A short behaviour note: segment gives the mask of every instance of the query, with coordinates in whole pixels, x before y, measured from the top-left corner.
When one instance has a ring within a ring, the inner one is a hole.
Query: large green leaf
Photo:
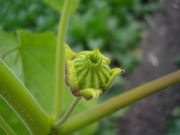
[[[0,56],[4,56],[6,55],[3,55],[7,53],[7,52],[11,52],[7,55],[3,59],[8,65],[15,74],[22,80],[22,73],[20,59],[17,59],[17,54],[18,56],[17,50],[15,50],[13,49],[18,47],[18,42],[16,37],[13,33],[7,32],[3,32],[5,31],[0,30]],[[2,99],[0,97],[0,113],[7,121],[11,126],[16,131],[18,135],[29,135],[28,131],[27,130],[20,120],[18,118],[16,115]],[[0,131],[0,135],[6,135],[1,129]],[[14,50],[13,53],[11,50]]]
[[[55,52],[56,40],[55,36],[51,33],[35,34],[30,33],[26,31],[19,31],[18,33],[20,41],[21,49],[21,53],[22,57],[24,74],[25,78],[25,83],[28,88],[44,109],[46,111],[50,114],[51,113],[53,108],[54,94],[54,72],[55,66],[54,68],[55,62],[54,64],[55,58]],[[95,101],[86,102],[88,101],[83,100],[79,106],[76,109],[74,113],[75,114],[85,110],[90,107],[90,106],[95,105]],[[73,98],[68,88],[66,88],[66,90],[64,94],[64,111],[66,110],[71,103]],[[84,130],[93,132],[94,130],[90,127],[91,130],[85,129]],[[93,127],[95,127],[94,124]]]
[[[21,30],[23,31],[18,31],[19,40],[20,44],[20,52],[23,65],[24,79],[25,84],[32,94],[37,100],[46,112],[51,113],[52,107],[53,107],[54,87],[54,61],[55,47],[56,43],[55,36],[51,33],[49,32],[41,34],[32,34],[26,31]]]
[[[29,32],[24,30],[19,30],[18,33],[19,45],[18,43],[19,48],[16,52],[19,54],[17,58],[16,57],[17,61],[22,61],[19,64],[21,68],[20,68],[23,74],[23,78],[20,80],[23,80],[25,85],[29,90],[31,93],[40,104],[43,109],[49,114],[51,114],[52,113],[54,97],[54,80],[55,58],[55,54],[56,38],[54,34],[50,32],[48,32],[40,34],[33,34]],[[88,101],[88,102],[84,100],[78,106],[74,112],[73,115],[74,115],[85,110],[90,107],[96,104],[96,101]],[[64,94],[64,112],[68,107],[71,103],[73,98],[68,88],[66,88],[66,90]],[[76,134],[84,135],[82,134],[90,135],[95,132],[96,128],[97,128],[97,124],[93,124],[87,128],[85,128]],[[5,58],[7,58],[11,55],[9,55]]]

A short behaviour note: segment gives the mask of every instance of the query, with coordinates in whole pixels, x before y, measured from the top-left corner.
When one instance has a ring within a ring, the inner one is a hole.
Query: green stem
[[[71,105],[67,111],[62,118],[62,119],[57,122],[56,127],[61,127],[59,126],[66,122],[72,113],[76,106],[77,106],[81,99],[81,97],[75,98],[77,97],[75,97]]]
[[[80,114],[79,114],[68,121],[61,126],[58,131],[58,135],[63,135],[68,134],[72,132],[80,129],[86,126],[103,118],[122,108],[127,106],[155,93],[161,90],[177,83],[180,82],[180,70],[170,74],[153,81],[131,90],[119,96],[113,98],[103,103],[98,105],[92,109],[89,110]]]
[[[0,59],[0,97],[2,97],[6,102],[17,114],[23,122],[33,135],[45,135],[49,133],[51,129],[52,123],[52,121],[50,117],[46,114],[24,86],[16,77],[10,70],[6,64]]]
[[[55,92],[56,90],[55,99],[54,116],[55,119],[59,119],[60,116],[62,111],[62,107],[63,103],[62,104],[63,98],[63,94],[65,83],[64,84],[65,76],[65,50],[64,46],[66,38],[66,34],[67,28],[68,23],[73,0],[65,0],[64,3],[62,14],[62,16],[60,20],[60,22],[58,30],[57,44],[56,53],[56,67],[55,78],[56,76],[55,83]]]
[[[4,131],[6,134],[11,135],[17,135],[15,132],[5,120],[0,114],[0,126]]]

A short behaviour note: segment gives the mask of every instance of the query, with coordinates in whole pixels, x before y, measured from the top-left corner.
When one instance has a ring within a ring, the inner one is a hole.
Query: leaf
[[[0,113],[7,121],[11,126],[16,131],[18,135],[29,135],[28,131],[16,115],[8,105],[0,98]],[[13,33],[9,32],[5,32],[2,30],[0,30],[0,56],[1,56],[7,52],[17,47],[18,46],[18,42],[17,39]],[[6,63],[17,76],[22,80],[21,63],[17,60],[16,59],[17,54],[17,50],[9,54],[3,59]],[[6,135],[1,129],[0,131],[0,135]]]
[[[15,35],[16,34],[14,34],[10,32],[5,32],[2,30],[0,30],[0,57],[3,56],[4,56],[4,59],[10,68],[15,72],[16,72],[16,75],[23,80],[23,75],[21,71],[21,64],[17,57],[18,57],[18,41]],[[8,57],[5,56],[9,55],[8,56]]]
[[[64,2],[63,0],[44,0],[44,2],[56,10],[56,11],[61,12]]]
[[[0,134],[2,135],[6,135],[6,134],[0,127]]]
[[[20,49],[21,57],[23,65],[24,77],[26,87],[27,87],[40,104],[44,110],[50,114],[53,107],[54,87],[54,62],[55,56],[54,58],[55,50],[55,46],[56,42],[55,37],[52,33],[49,32],[41,34],[32,34],[26,31],[22,30],[17,32],[19,33],[18,34],[20,43]]]
[[[172,110],[171,115],[173,116],[173,120],[171,120],[168,124],[168,129],[166,134],[164,135],[179,135],[180,131],[180,107],[176,107]]]
[[[27,31],[23,30],[20,30],[16,33],[18,33],[19,45],[19,50],[18,48],[17,52],[19,55],[17,59],[21,61],[23,74],[23,78],[25,86],[29,89],[31,93],[40,104],[45,111],[49,114],[53,113],[52,112],[54,99],[54,81],[55,57],[56,37],[53,33],[49,32],[44,33],[40,34],[33,34]],[[78,106],[75,110],[73,114],[74,115],[85,110],[90,107],[96,104],[96,101],[88,101],[83,100]],[[67,108],[68,108],[71,103],[73,98],[68,88],[66,88],[64,95],[64,113]],[[79,134],[82,135],[86,132],[90,135],[95,132],[96,128],[97,128],[97,124],[95,124],[91,126],[80,131]],[[9,55],[6,57],[8,58],[11,56]]]
[[[170,122],[169,125],[167,133],[164,135],[179,135],[180,131],[180,118],[176,118],[176,119]]]
[[[57,11],[60,12],[62,12],[63,4],[64,4],[64,0],[44,0],[45,4],[46,3]],[[80,2],[80,0],[73,0],[72,3],[73,1],[72,5],[71,14],[72,14],[76,11],[78,6]]]
[[[33,34],[26,31],[19,31],[18,34],[20,39],[21,53],[22,57],[24,74],[25,78],[25,83],[26,85],[34,96],[39,102],[44,109],[50,114],[52,113],[54,97],[54,73],[55,65],[54,61],[55,61],[56,36],[49,32],[47,33],[37,34]],[[95,101],[90,102],[84,101],[77,107],[74,113],[75,114],[76,114],[85,110],[90,107],[90,106],[95,105]],[[64,94],[64,111],[67,109],[72,101],[72,94],[71,96],[70,91],[67,87],[66,90]]]

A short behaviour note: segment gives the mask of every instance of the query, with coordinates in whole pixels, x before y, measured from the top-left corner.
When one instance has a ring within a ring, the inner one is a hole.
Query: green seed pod
[[[69,87],[70,87],[72,92],[74,96],[82,96],[86,98],[87,99],[98,98],[105,93],[109,89],[112,84],[114,79],[119,75],[125,72],[123,71],[125,70],[118,68],[110,69],[109,64],[110,64],[110,60],[106,57],[102,55],[98,49],[96,49],[93,51],[85,51],[75,54],[66,44],[66,82]]]

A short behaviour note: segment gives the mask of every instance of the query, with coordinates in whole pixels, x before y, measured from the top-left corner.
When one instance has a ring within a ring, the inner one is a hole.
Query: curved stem
[[[72,113],[73,111],[80,101],[82,97],[76,97],[78,98],[75,97],[71,105],[67,111],[62,118],[62,119],[57,122],[56,127],[61,127],[59,126],[66,122]]]
[[[5,100],[8,105],[13,109],[23,122],[25,125],[33,135],[45,135],[49,133],[51,129],[52,123],[52,119],[44,112],[40,106],[21,82],[16,77],[10,70],[4,62],[0,60],[0,97]]]
[[[64,74],[65,70],[65,51],[64,44],[66,39],[66,35],[67,27],[71,10],[73,0],[65,0],[64,3],[62,14],[62,15],[59,26],[58,31],[57,43],[56,54],[56,64],[55,81],[55,92],[56,92],[55,96],[55,100],[54,115],[55,119],[57,119],[59,118],[62,111],[63,92],[64,90],[65,82],[64,84],[65,76]]]
[[[17,135],[15,132],[5,120],[0,114],[0,127],[9,135]]]
[[[61,126],[58,131],[58,135],[63,135],[71,133],[84,127],[105,117],[120,109],[138,101],[157,92],[163,89],[180,82],[180,70],[170,74],[153,81],[131,90],[123,94],[113,98],[103,103],[98,105],[92,109],[91,109],[76,116],[62,125]]]

